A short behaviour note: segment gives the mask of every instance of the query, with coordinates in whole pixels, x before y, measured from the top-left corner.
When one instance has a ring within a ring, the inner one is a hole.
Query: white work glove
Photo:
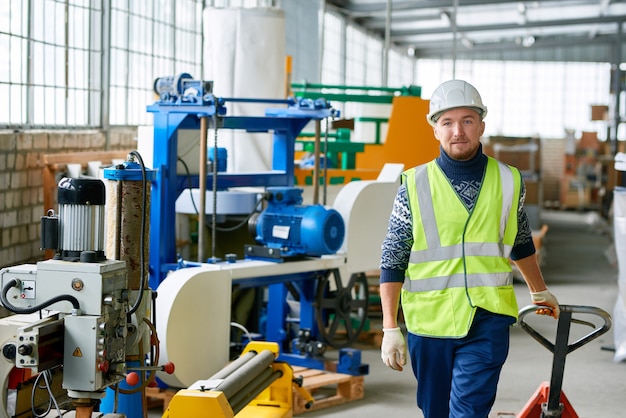
[[[542,315],[549,315],[555,318],[559,318],[560,311],[559,304],[555,296],[553,295],[547,289],[539,292],[530,292],[533,304],[550,308],[548,309],[537,309],[536,313]]]
[[[383,328],[383,337],[381,347],[381,358],[384,364],[385,364],[392,369],[400,371],[403,370],[402,366],[406,365],[406,345],[404,337],[399,327],[395,328]]]

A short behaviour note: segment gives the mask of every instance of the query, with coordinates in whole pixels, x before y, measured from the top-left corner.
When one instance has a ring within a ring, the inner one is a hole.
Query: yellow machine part
[[[177,392],[171,400],[167,409],[163,415],[162,418],[215,417],[234,417],[233,411],[223,393],[216,391],[204,391],[183,389]]]
[[[393,99],[386,138],[384,144],[366,144],[364,152],[356,154],[356,169],[382,169],[385,163],[403,163],[406,169],[428,162],[439,155],[439,143],[434,136],[433,129],[428,123],[426,117],[429,111],[429,101],[413,96],[398,96]]]
[[[326,184],[344,184],[357,180],[373,180],[377,178],[381,170],[386,163],[402,163],[406,169],[425,163],[439,156],[439,143],[434,136],[433,129],[428,123],[426,117],[429,111],[429,101],[413,96],[398,96],[393,99],[386,136],[382,144],[366,143],[363,152],[356,153],[356,168],[352,169],[327,168],[326,173],[329,180]],[[300,186],[310,184],[313,177],[313,168],[297,168],[294,169],[295,183]]]
[[[271,366],[273,370],[282,372],[282,376],[277,379],[260,393],[244,408],[235,415],[225,395],[219,391],[205,391],[185,389],[178,391],[170,401],[167,411],[163,414],[162,418],[187,418],[191,417],[204,418],[291,418],[293,414],[293,372],[290,365],[284,363],[274,362]],[[264,350],[270,350],[276,358],[280,352],[278,344],[271,342],[251,342],[245,348],[242,354],[251,351],[260,352]]]

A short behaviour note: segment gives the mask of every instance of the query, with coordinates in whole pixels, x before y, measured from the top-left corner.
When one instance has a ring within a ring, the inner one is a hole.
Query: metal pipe
[[[452,78],[456,78],[457,48],[458,31],[457,20],[458,7],[459,1],[455,0],[453,2],[453,13],[451,23],[453,26],[453,32],[452,55],[452,64],[453,62]]]
[[[256,356],[257,353],[254,351],[248,351],[229,364],[209,378],[209,380],[218,379],[225,379],[229,375],[249,361]]]
[[[265,377],[259,379],[256,383],[254,387],[249,389],[241,399],[236,402],[230,403],[231,408],[236,415],[239,412],[255,398],[264,390],[272,384],[272,383],[283,375],[282,371],[278,370],[273,372],[271,368],[267,368],[267,373],[264,372]]]
[[[264,350],[258,354],[251,360],[224,379],[214,390],[223,392],[227,399],[232,397],[255,378],[274,361],[274,354],[268,350]]]
[[[207,187],[206,183],[207,179],[207,134],[208,129],[207,117],[200,117],[200,146],[199,169],[199,203],[198,226],[198,253],[197,262],[204,262],[204,244],[205,222],[206,212],[205,208],[206,204],[206,191]]]
[[[390,37],[391,29],[392,0],[387,0],[386,4],[385,27],[384,45],[383,52],[383,65],[381,79],[382,77],[381,84],[383,86],[388,86],[389,60],[389,51],[391,47],[391,35]]]
[[[271,366],[270,366],[265,369],[248,384],[230,398],[228,400],[235,413],[239,411],[235,409],[242,409],[249,401],[251,394],[253,394],[252,399],[267,387],[266,381],[272,376],[273,370]]]
[[[324,157],[323,164],[324,162],[323,173],[324,173],[323,178],[323,197],[322,201],[323,205],[327,205],[327,199],[328,177],[328,140],[329,122],[327,117],[326,119],[325,128],[324,149],[323,153]]]
[[[319,204],[319,194],[320,162],[320,152],[321,130],[321,122],[318,118],[315,122],[315,130],[314,153],[314,160],[313,183],[313,204]]]

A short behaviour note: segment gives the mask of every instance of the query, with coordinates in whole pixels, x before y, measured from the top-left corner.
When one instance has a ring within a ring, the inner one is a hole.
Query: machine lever
[[[304,404],[305,409],[310,409],[314,403],[314,399],[310,392],[303,387],[303,377],[302,375],[292,378],[293,384],[294,389],[306,400],[305,406]]]
[[[135,367],[135,366],[126,368],[129,370],[136,371],[162,371],[168,374],[173,374],[175,370],[175,366],[173,362],[168,362],[161,366],[139,366]]]

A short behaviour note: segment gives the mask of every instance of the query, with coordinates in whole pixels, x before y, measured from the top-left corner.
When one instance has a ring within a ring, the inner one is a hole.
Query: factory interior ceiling
[[[564,61],[620,63],[626,55],[623,28],[626,17],[626,0],[537,0],[533,1],[495,0],[326,0],[326,10],[340,13],[360,27],[384,40],[389,46],[420,58],[428,58],[541,61]]]

